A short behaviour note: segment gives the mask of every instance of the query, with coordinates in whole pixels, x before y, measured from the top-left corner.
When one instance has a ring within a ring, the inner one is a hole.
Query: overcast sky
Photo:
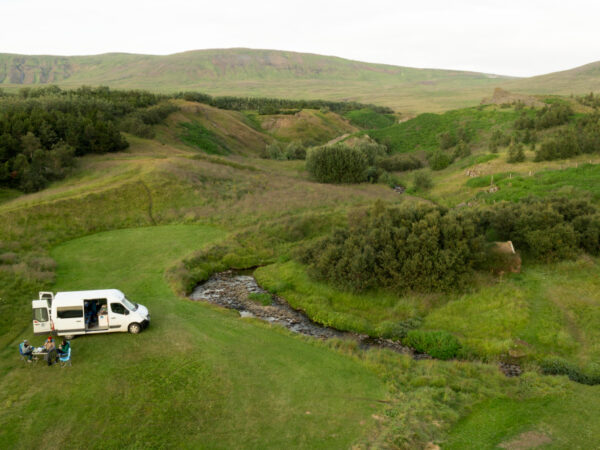
[[[30,54],[76,55],[116,52],[167,54],[196,49],[240,47],[289,50],[339,56],[357,60],[407,66],[458,69],[521,76],[527,76],[557,71],[600,60],[600,1],[479,0],[408,1],[400,0],[304,0],[300,1],[272,0],[159,0],[130,1],[126,0],[0,0],[0,52]]]

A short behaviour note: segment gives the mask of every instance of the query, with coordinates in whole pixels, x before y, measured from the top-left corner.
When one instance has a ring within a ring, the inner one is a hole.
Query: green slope
[[[503,85],[506,89],[516,92],[534,94],[558,94],[556,95],[585,94],[600,91],[600,62],[595,62],[568,70],[527,78],[510,81]]]
[[[431,69],[421,69],[360,62],[335,57],[283,51],[239,49],[198,50],[163,56],[113,53],[93,56],[35,56],[0,54],[0,86],[12,87],[48,83],[54,83],[64,86],[78,86],[82,84],[129,88],[140,88],[165,92],[180,90],[197,90],[218,95],[237,95],[367,101],[410,112],[423,111],[435,111],[470,105],[477,102],[507,77],[471,72]]]

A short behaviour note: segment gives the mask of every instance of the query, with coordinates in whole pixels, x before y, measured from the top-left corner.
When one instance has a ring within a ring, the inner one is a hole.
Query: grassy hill
[[[516,92],[532,94],[547,94],[568,95],[573,94],[580,95],[600,91],[600,62],[595,62],[568,70],[532,77],[513,80],[502,84],[507,89]]]
[[[91,56],[36,56],[0,54],[0,87],[15,87],[51,83],[66,87],[74,87],[82,85],[106,85],[112,87],[145,89],[161,92],[172,92],[182,90],[195,90],[217,95],[261,96],[291,98],[321,98],[331,100],[352,100],[388,106],[404,112],[438,111],[472,105],[491,92],[500,82],[508,80],[508,77],[471,72],[414,68],[359,62],[336,57],[283,51],[242,49],[217,49],[192,51],[164,56],[125,54],[107,54]]]
[[[44,84],[55,84],[65,87],[77,87],[81,85],[104,85],[121,88],[135,88],[167,93],[183,90],[195,90],[217,95],[261,96],[291,98],[321,98],[329,100],[350,100],[387,106],[404,113],[438,112],[477,104],[497,87],[524,94],[581,94],[600,91],[600,63],[593,63],[569,70],[528,78],[515,78],[471,72],[433,69],[423,69],[359,62],[336,57],[283,51],[235,48],[191,51],[163,56],[114,53],[90,56],[40,56],[0,54],[0,86],[7,89]]]

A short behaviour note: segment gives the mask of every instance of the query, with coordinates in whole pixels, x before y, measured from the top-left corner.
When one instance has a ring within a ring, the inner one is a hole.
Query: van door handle
[[[76,322],[83,322],[80,320],[76,320]]]

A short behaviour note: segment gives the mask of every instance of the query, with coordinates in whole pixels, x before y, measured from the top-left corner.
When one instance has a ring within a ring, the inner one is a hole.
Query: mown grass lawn
[[[374,374],[351,358],[319,345],[315,345],[263,324],[240,319],[236,314],[178,298],[171,291],[164,278],[165,267],[191,250],[224,237],[224,233],[211,227],[174,225],[111,231],[70,241],[55,248],[52,254],[58,264],[56,290],[92,289],[114,287],[122,290],[133,300],[148,306],[152,316],[152,325],[138,336],[121,333],[81,337],[73,340],[73,366],[69,368],[47,367],[42,364],[30,368],[19,361],[16,352],[17,343],[2,350],[0,389],[0,448],[48,448],[187,447],[232,448],[347,447],[372,426],[371,415],[381,408],[376,401],[386,397],[384,385]],[[22,336],[39,345],[44,337],[32,337],[29,322]]]

